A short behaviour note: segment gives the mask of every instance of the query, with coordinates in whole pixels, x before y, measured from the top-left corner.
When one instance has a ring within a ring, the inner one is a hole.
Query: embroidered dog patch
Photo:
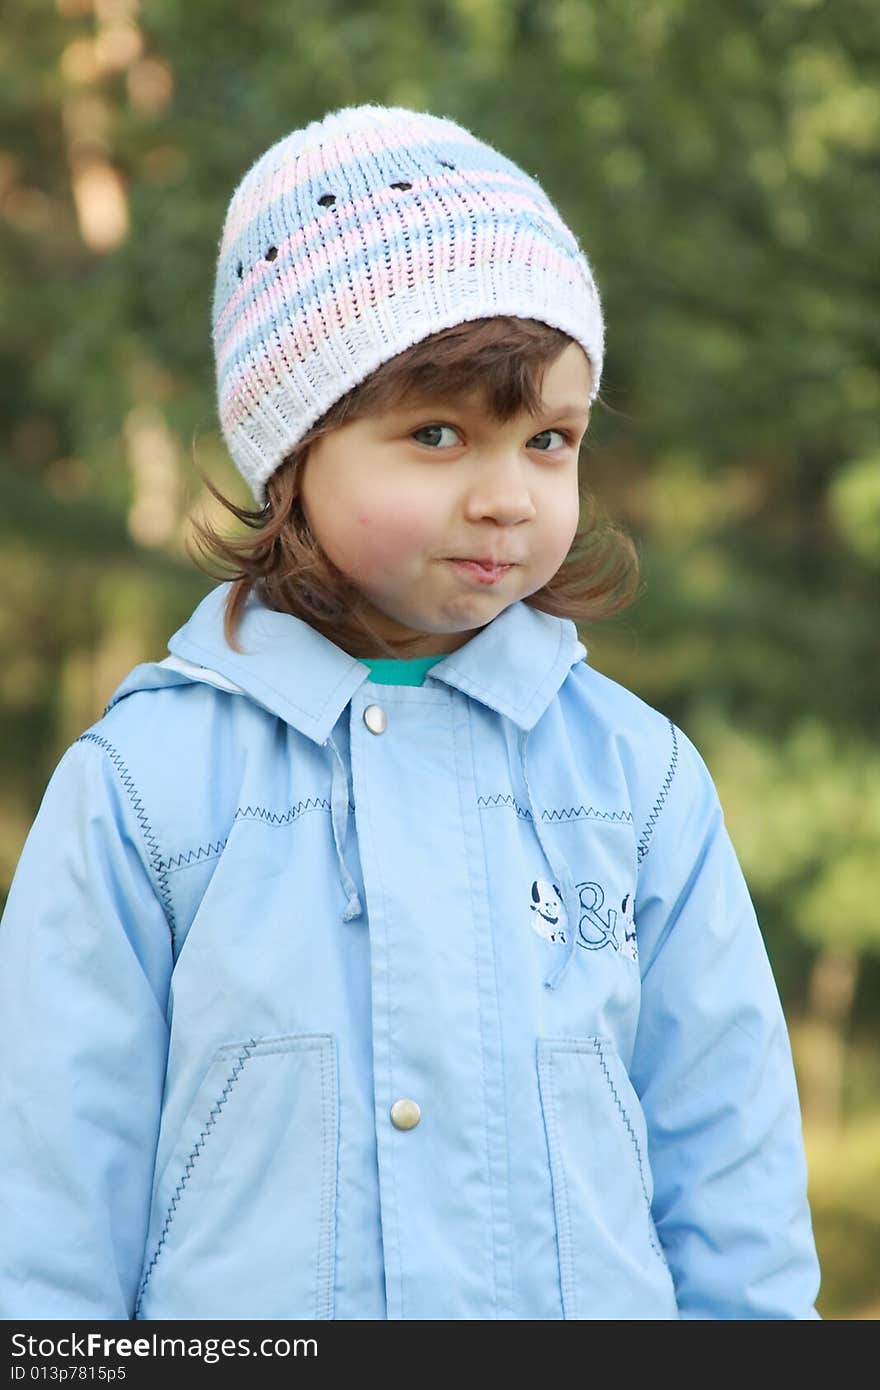
[[[544,939],[554,943],[566,944],[567,915],[564,906],[560,889],[542,878],[532,882],[531,925],[533,930]]]
[[[632,894],[627,894],[622,901],[621,916],[621,924],[623,931],[623,935],[620,948],[622,953],[634,961],[638,961],[638,953],[637,940],[634,917],[634,902]]]

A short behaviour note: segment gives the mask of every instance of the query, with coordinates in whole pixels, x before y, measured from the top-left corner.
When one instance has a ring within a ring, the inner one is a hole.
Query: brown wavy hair
[[[326,556],[308,526],[299,498],[300,478],[310,444],[336,427],[395,406],[412,390],[428,396],[472,392],[479,382],[489,416],[503,423],[523,411],[536,414],[542,404],[540,388],[544,370],[573,341],[567,334],[536,320],[504,316],[465,321],[427,337],[385,363],[336,402],[302,438],[266,482],[267,504],[260,511],[241,507],[221,494],[195,465],[210,493],[252,533],[226,538],[207,521],[190,518],[196,541],[205,555],[233,568],[231,574],[214,574],[189,550],[195,565],[216,580],[232,581],[224,617],[224,636],[234,650],[241,651],[237,638],[244,607],[252,589],[267,607],[299,617],[351,655],[402,657],[413,638],[391,643],[375,632],[361,611],[366,600],[360,591]],[[638,553],[631,537],[599,514],[594,497],[580,484],[581,520],[567,557],[551,580],[522,601],[536,609],[580,623],[607,619],[629,606],[638,595],[640,580]]]

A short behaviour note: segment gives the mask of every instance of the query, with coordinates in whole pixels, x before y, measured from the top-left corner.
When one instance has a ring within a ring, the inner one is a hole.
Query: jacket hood
[[[345,857],[350,809],[348,771],[331,733],[344,709],[362,683],[372,678],[372,670],[295,616],[267,608],[253,592],[249,595],[239,630],[240,653],[226,643],[223,627],[225,604],[231,581],[214,587],[168,641],[169,658],[135,667],[115,691],[104,712],[133,692],[196,681],[245,696],[326,749],[332,765],[331,812],[339,876],[347,898],[343,922],[362,916],[363,907]],[[557,988],[574,954],[579,903],[571,869],[559,850],[549,844],[529,786],[526,751],[528,735],[556,697],[571,668],[587,657],[573,621],[549,615],[517,600],[456,651],[431,666],[424,680],[445,683],[505,717],[518,729],[517,750],[535,831],[550,865],[569,923],[567,955],[544,979],[548,987]]]

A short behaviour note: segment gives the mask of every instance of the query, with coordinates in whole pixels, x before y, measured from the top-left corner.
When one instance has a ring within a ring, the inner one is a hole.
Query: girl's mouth
[[[450,561],[462,575],[482,585],[491,585],[496,583],[514,566],[510,564],[500,565],[485,565],[476,561],[454,559]]]

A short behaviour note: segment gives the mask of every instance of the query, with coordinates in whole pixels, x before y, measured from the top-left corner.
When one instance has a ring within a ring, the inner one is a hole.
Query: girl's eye
[[[458,433],[452,426],[436,423],[419,428],[412,432],[412,438],[416,439],[418,435],[434,434],[434,441],[418,440],[417,442],[426,444],[429,448],[439,442],[436,437],[436,432],[447,430],[454,434]],[[564,431],[552,429],[548,429],[532,437],[536,440],[556,433],[562,441],[562,445],[556,447],[564,447],[572,443],[571,437]],[[551,452],[551,448],[538,448],[542,452]]]
[[[454,434],[457,433],[453,428],[447,425],[439,424],[434,423],[414,430],[411,437],[415,438],[419,435],[435,434],[434,441],[416,440],[420,443],[426,443],[428,447],[432,447],[436,440],[436,432],[441,432],[444,430],[448,430]]]
[[[570,437],[566,432],[552,429],[548,429],[535,436],[534,439],[538,439],[544,436],[555,434],[559,435],[563,445],[557,447],[564,447],[572,442]],[[542,452],[550,452],[550,449],[543,449]]]

